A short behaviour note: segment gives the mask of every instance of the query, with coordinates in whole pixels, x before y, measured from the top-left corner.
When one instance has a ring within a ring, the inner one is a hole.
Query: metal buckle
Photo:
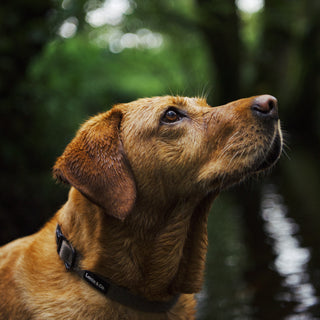
[[[65,237],[63,234],[59,225],[57,225],[56,232],[57,252],[59,256],[63,261],[68,272],[69,271],[73,268],[75,262],[76,256],[76,251],[70,243]],[[63,248],[63,252],[61,252],[62,250]]]

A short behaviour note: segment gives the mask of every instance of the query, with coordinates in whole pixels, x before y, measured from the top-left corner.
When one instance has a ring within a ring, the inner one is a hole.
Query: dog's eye
[[[161,120],[162,122],[167,123],[173,123],[178,121],[181,120],[182,116],[179,112],[173,109],[168,109],[163,116]]]

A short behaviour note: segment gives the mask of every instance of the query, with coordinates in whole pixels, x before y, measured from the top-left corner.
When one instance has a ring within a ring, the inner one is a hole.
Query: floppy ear
[[[57,160],[54,166],[53,173],[54,177],[60,181],[70,184],[78,190],[90,200],[101,207],[105,209],[107,213],[119,219],[124,220],[131,210],[135,202],[136,192],[133,175],[123,149],[119,131],[122,115],[121,110],[113,109],[108,112],[104,113],[92,118],[81,127],[76,136],[66,148],[64,152]]]

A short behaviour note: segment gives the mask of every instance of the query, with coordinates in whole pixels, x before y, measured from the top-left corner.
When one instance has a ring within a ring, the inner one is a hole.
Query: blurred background
[[[280,161],[271,174],[261,179],[252,179],[244,184],[224,192],[214,204],[209,221],[209,247],[204,290],[198,295],[199,305],[198,319],[320,319],[320,93],[320,0],[168,0],[154,1],[132,0],[11,0],[0,3],[0,219],[0,244],[37,231],[66,200],[68,189],[55,184],[51,176],[51,168],[81,123],[94,114],[109,109],[114,103],[128,102],[141,97],[170,94],[207,96],[209,104],[216,106],[246,96],[268,93],[277,97],[287,146]]]

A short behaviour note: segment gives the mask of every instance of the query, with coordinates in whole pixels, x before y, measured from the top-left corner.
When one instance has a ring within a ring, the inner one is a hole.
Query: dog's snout
[[[251,107],[252,110],[255,115],[259,117],[265,118],[278,119],[278,111],[277,100],[275,97],[265,94],[267,95],[262,95],[255,98]]]

